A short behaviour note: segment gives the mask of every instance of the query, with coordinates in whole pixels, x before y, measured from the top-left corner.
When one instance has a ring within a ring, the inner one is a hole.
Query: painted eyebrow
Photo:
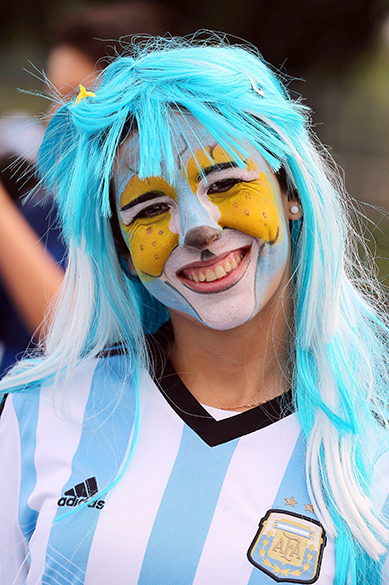
[[[197,183],[204,175],[205,177],[208,175],[212,173],[217,171],[221,171],[232,168],[238,168],[238,164],[237,163],[233,161],[228,161],[230,162],[221,163],[209,166],[204,168],[197,178]]]
[[[162,191],[158,191],[154,190],[145,193],[128,203],[122,207],[120,209],[121,212],[125,211],[139,204],[165,195]]]

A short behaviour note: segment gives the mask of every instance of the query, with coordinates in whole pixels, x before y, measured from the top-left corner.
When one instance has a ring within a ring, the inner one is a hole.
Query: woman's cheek
[[[142,224],[138,219],[131,227],[125,226],[122,222],[122,229],[125,240],[131,254],[132,261],[137,272],[156,277],[161,275],[164,265],[171,252],[178,244],[179,236],[171,232],[169,228],[169,224],[171,217],[170,212],[166,212],[163,218],[148,224]]]
[[[235,229],[258,239],[265,240],[271,242],[277,237],[278,227],[278,210],[274,195],[265,175],[262,172],[259,179],[238,187],[235,192],[222,198],[212,198],[212,201],[217,204],[221,215],[220,219],[218,223],[222,228],[226,227]]]

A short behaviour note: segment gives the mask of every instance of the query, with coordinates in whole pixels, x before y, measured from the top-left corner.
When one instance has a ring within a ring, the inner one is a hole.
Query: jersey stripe
[[[23,410],[26,404],[24,400],[24,392],[14,396],[13,399],[14,408],[19,421],[21,449],[22,457],[20,495],[19,506],[20,514],[19,519],[20,523],[20,527],[25,537],[29,539],[35,527],[38,516],[37,510],[30,508],[28,504],[29,497],[36,485],[36,471],[34,461],[36,446],[36,431],[39,413],[39,388],[35,387],[24,391],[29,393],[28,412],[28,416],[23,416]]]
[[[57,513],[57,502],[62,492],[62,487],[68,479],[71,472],[72,460],[80,442],[85,408],[87,403],[93,374],[98,360],[92,360],[77,368],[75,375],[77,379],[77,390],[68,394],[67,416],[60,411],[63,406],[62,397],[65,392],[61,380],[55,389],[51,386],[41,388],[39,415],[36,434],[37,440],[35,459],[35,465],[37,476],[36,486],[29,499],[29,503],[31,507],[40,511],[37,529],[30,541],[30,550],[33,551],[32,560],[27,582],[35,585],[40,582],[46,555],[46,551],[52,523]],[[59,399],[56,412],[53,411],[53,397]]]
[[[192,583],[218,499],[224,479],[238,440],[231,441],[222,445],[211,448],[198,437],[188,426],[184,426],[180,449],[155,521],[144,559],[138,585],[155,585],[155,583],[165,583],[181,585],[185,583]],[[171,522],[172,516],[176,518],[174,527]],[[158,567],[158,575],[155,574],[155,567]],[[201,511],[197,506],[201,501]]]
[[[305,506],[310,503],[305,477],[305,444],[301,433],[300,433],[291,456],[273,504],[272,508],[282,508],[289,509],[301,514],[306,513],[307,516],[316,518],[316,516],[310,512],[304,510]],[[293,496],[293,502],[297,500],[295,505],[286,503]]]
[[[100,490],[114,480],[126,452],[131,434],[134,414],[134,396],[133,380],[129,373],[129,362],[120,356],[116,356],[100,360],[94,372],[91,390],[85,412],[81,439],[76,453],[73,459],[71,476],[63,488],[63,493],[73,488],[90,477],[96,477],[98,486]],[[85,507],[67,516],[68,510],[76,510],[65,506],[59,507],[56,517],[60,519],[53,527],[50,536],[46,559],[46,566],[42,583],[49,585],[54,582],[62,585],[77,584],[84,581],[88,559],[100,511],[97,507]],[[119,408],[116,401],[118,391],[121,395]]]
[[[115,583],[137,584],[148,542],[158,510],[180,447],[184,423],[171,408],[147,373],[143,379],[144,408],[148,412],[141,419],[140,431],[133,458],[123,478],[109,496],[98,524],[90,554],[85,583],[89,585],[106,585],[112,581],[112,567],[115,567]],[[102,560],[102,553],[106,561]]]
[[[0,583],[4,585],[11,583],[15,585],[22,585],[25,581],[29,564],[24,561],[26,554],[27,544],[21,531],[19,525],[20,473],[21,475],[20,462],[21,457],[20,448],[20,434],[19,425],[13,405],[13,397],[10,393],[6,402],[0,425],[0,498],[1,505],[0,510]]]

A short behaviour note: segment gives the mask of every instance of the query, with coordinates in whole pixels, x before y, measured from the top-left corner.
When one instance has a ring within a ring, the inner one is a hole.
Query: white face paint
[[[119,214],[122,232],[130,252],[135,269],[145,287],[168,308],[188,314],[212,328],[223,330],[234,328],[251,319],[273,296],[284,281],[289,259],[289,238],[283,198],[278,183],[262,157],[256,152],[248,158],[244,168],[240,168],[199,123],[194,120],[193,125],[197,138],[191,133],[186,142],[177,128],[174,138],[180,152],[173,185],[168,183],[166,171],[161,176],[139,179],[136,170],[139,159],[139,139],[137,135],[130,138],[120,149],[116,179],[116,189],[119,200]]]

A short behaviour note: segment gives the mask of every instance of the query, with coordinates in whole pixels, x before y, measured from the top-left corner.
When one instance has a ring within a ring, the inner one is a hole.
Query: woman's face
[[[185,140],[178,128],[174,135],[178,155],[174,183],[169,183],[166,172],[162,171],[161,176],[140,179],[137,172],[139,157],[139,135],[132,136],[120,149],[116,187],[119,199],[119,217],[122,232],[131,255],[133,267],[144,285],[156,298],[171,310],[181,312],[197,319],[209,327],[220,330],[232,329],[248,321],[261,310],[289,278],[289,237],[287,219],[292,202],[287,202],[274,176],[261,156],[255,151],[245,159],[244,167],[240,168],[199,123],[193,122],[194,133]]]

